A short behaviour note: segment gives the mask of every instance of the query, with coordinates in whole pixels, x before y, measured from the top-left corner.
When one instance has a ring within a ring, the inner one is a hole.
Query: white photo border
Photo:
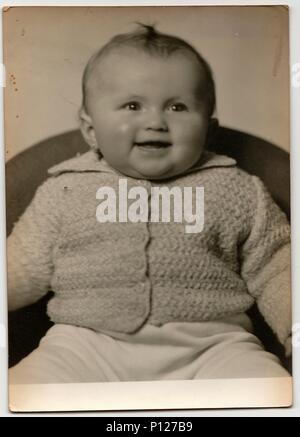
[[[300,4],[297,0],[273,1],[240,1],[236,0],[226,1],[144,1],[140,0],[132,1],[66,1],[0,1],[1,7],[16,6],[147,6],[215,6],[220,5],[224,6],[261,5],[285,5],[290,7],[290,55],[291,77],[291,176],[292,188],[291,195],[292,207],[291,212],[292,234],[292,273],[293,295],[293,324],[295,332],[295,337],[293,353],[293,370],[294,406],[288,409],[255,409],[259,406],[264,407],[263,402],[254,409],[230,410],[218,410],[218,416],[265,416],[300,416],[300,295],[295,291],[300,289],[300,273],[297,269],[297,262],[300,258],[300,231],[297,225],[300,224],[300,208],[297,209],[297,201],[300,197],[300,173],[299,169],[300,163],[300,125],[297,121],[300,113],[300,80],[292,76],[294,66],[295,72],[300,61]],[[5,249],[5,187],[4,164],[3,111],[3,97],[2,98],[2,115],[0,125],[2,143],[1,152],[0,204],[1,202],[0,233],[1,237],[0,308],[0,416],[12,416],[8,409],[7,364],[7,322],[6,299],[6,272]],[[199,410],[189,410],[189,404],[182,404],[184,410],[162,411],[135,411],[134,415],[165,416],[212,416],[216,415],[216,410],[207,411]],[[115,417],[116,413],[102,412],[88,413],[80,412],[81,415],[96,416],[102,415]],[[91,396],[97,403],[97,389],[98,384],[91,384]],[[133,410],[122,413],[118,412],[118,415],[133,415]],[[59,415],[71,416],[79,413],[63,413]],[[54,385],[55,393],[58,398],[58,387]],[[230,405],[230,399],[228,405],[239,409],[239,405]],[[39,411],[40,406],[34,410],[31,405],[31,411]],[[256,405],[250,403],[247,407],[252,408]],[[243,381],[247,384],[246,380],[240,380],[243,388]],[[286,381],[283,381],[289,388],[290,384]],[[126,391],[124,384],[134,384],[132,383],[121,383]],[[70,410],[66,404],[64,410]],[[141,388],[146,383],[139,383]],[[159,397],[157,390],[154,397]],[[189,385],[191,381],[183,382]],[[72,396],[70,391],[66,396]],[[30,412],[27,416],[36,414]],[[86,402],[91,402],[89,397]],[[1,86],[1,92],[3,96],[3,90]],[[219,404],[214,408],[220,408]],[[46,417],[50,413],[44,413]],[[39,390],[38,385],[34,388]],[[193,391],[192,386],[188,389]],[[1,81],[5,83],[5,78]],[[251,384],[255,383],[251,379]],[[164,384],[166,388],[168,384]]]

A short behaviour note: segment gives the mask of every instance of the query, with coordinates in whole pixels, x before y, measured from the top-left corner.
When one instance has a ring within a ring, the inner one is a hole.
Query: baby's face
[[[199,160],[205,145],[209,121],[207,114],[207,104],[204,98],[199,97],[199,87],[205,86],[198,62],[191,53],[177,52],[166,58],[148,55],[133,48],[124,48],[108,55],[92,73],[87,86],[88,117],[90,120],[89,135],[93,137],[108,164],[123,174],[137,178],[159,180],[179,175],[191,167]]]

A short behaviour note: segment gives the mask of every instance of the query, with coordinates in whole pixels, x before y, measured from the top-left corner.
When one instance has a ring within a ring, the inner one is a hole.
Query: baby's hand
[[[290,336],[286,341],[284,347],[285,345],[285,355],[287,358],[291,356],[292,354],[292,336]]]

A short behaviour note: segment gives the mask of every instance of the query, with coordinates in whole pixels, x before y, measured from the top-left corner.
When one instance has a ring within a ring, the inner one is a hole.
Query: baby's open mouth
[[[172,144],[172,143],[164,141],[146,141],[142,142],[136,142],[135,145],[142,148],[151,149],[157,149],[170,147]]]

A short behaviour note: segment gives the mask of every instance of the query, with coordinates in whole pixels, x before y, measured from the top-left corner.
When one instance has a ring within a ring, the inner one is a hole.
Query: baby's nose
[[[168,127],[163,111],[158,110],[154,110],[147,114],[147,117],[145,121],[145,129],[147,130],[164,131],[168,131]]]

